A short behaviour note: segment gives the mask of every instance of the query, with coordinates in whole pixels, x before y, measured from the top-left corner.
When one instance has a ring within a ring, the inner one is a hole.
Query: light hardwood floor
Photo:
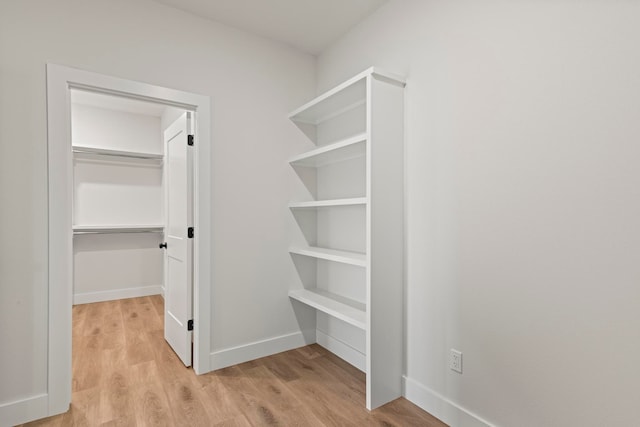
[[[25,426],[330,426],[412,426],[441,427],[446,425],[403,398],[370,412],[365,409],[365,375],[318,345],[313,345],[223,369],[197,377],[191,369],[185,368],[163,339],[163,300],[160,295],[99,303],[78,305],[73,308],[73,383],[71,408],[67,413],[30,423]]]

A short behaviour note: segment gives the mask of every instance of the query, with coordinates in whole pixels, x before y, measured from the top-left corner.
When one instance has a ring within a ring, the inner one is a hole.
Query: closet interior
[[[164,294],[164,253],[158,247],[164,240],[165,218],[165,177],[163,132],[184,110],[170,106],[139,100],[77,89],[71,89],[71,132],[73,164],[73,304],[79,304],[159,294]]]

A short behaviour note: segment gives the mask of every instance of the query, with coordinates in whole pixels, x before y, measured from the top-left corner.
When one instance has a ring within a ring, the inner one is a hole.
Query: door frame
[[[193,256],[193,304],[194,332],[193,367],[197,374],[210,372],[211,287],[211,172],[210,98],[206,96],[124,79],[54,64],[46,64],[47,84],[48,191],[48,386],[47,391],[48,415],[60,414],[67,411],[71,402],[72,376],[72,299],[73,295],[72,218],[73,168],[71,145],[71,112],[70,89],[74,88],[121,96],[164,104],[195,112],[194,177],[194,221],[195,233]]]

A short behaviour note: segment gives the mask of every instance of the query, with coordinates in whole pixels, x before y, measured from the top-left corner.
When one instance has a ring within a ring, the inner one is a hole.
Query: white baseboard
[[[215,370],[267,356],[290,350],[314,343],[314,333],[309,333],[297,332],[290,334],[284,335],[231,348],[216,351],[210,354],[210,366],[211,370]]]
[[[159,285],[153,285],[151,286],[137,287],[113,290],[81,293],[75,293],[73,297],[73,304],[82,304],[130,298],[161,294],[163,295],[163,287]]]
[[[452,427],[494,427],[493,425],[475,415],[422,384],[406,376],[403,376],[403,396],[410,401]]]
[[[316,330],[316,339],[318,344],[363,372],[366,370],[366,359],[365,355],[352,347],[330,336],[319,330]]]
[[[7,427],[14,426],[49,416],[48,411],[48,394],[41,394],[32,397],[12,402],[0,404],[0,427]]]

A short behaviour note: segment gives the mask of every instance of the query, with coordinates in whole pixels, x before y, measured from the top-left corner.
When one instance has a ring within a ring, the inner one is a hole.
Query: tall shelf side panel
[[[402,376],[404,337],[403,328],[404,248],[404,185],[403,86],[391,84],[370,76],[370,135],[371,141],[368,158],[369,170],[369,209],[368,282],[367,315],[368,319],[367,342],[367,408],[373,409],[401,396],[402,392],[401,380]]]

